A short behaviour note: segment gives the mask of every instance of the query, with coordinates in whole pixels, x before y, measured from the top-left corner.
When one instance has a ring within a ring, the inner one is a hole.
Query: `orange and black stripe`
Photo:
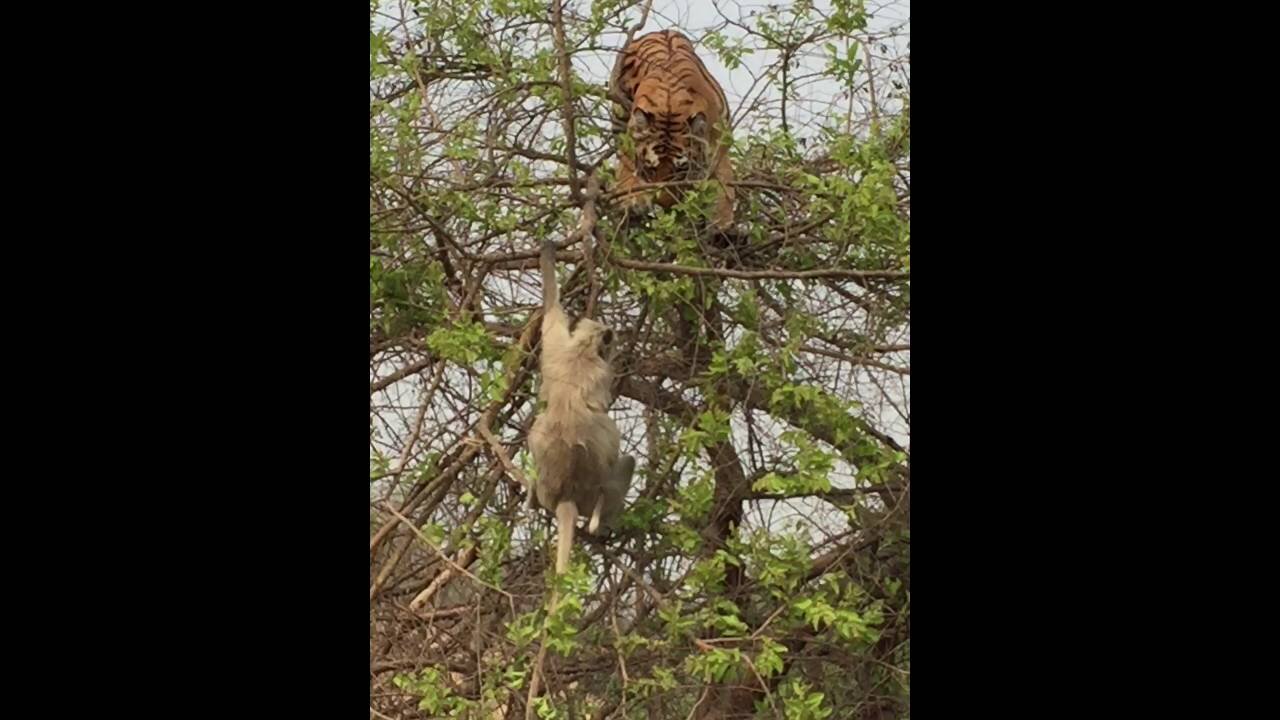
[[[636,89],[642,80],[655,74],[669,81],[671,87],[690,87],[690,80],[697,77],[716,94],[723,120],[727,123],[729,119],[728,103],[721,86],[709,72],[687,37],[674,29],[651,33],[634,40],[620,52],[611,77],[611,85],[619,91],[629,106],[634,106]],[[624,132],[630,107],[620,107],[615,103],[613,115],[613,128],[615,132]],[[647,97],[648,102],[664,109],[664,115],[672,115],[669,90],[663,99]]]

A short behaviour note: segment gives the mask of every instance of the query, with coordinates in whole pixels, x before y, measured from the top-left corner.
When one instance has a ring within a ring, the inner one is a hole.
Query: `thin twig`
[[[514,465],[496,437],[487,426],[482,425],[477,428],[496,458],[502,465],[505,471],[523,487],[527,493],[532,494],[534,490],[528,479],[521,470]]]
[[[631,109],[626,98],[618,87],[616,81],[623,57],[623,52],[619,51],[614,66],[610,74],[608,85],[607,97],[621,109],[624,121],[629,119]],[[647,0],[638,21],[627,30],[626,37],[621,47],[624,51],[631,43],[636,33],[646,24],[652,4],[652,0]]]
[[[383,509],[393,515],[413,531],[422,542],[431,549],[445,562],[453,568],[455,572],[460,573],[470,578],[477,583],[501,594],[510,600],[514,599],[510,593],[479,578],[450,558],[441,550],[431,543],[422,531],[415,526],[413,522],[398,512],[392,507],[388,505]]]
[[[438,359],[430,356],[406,366],[394,372],[383,378],[371,383],[370,390],[371,395],[381,390],[398,381],[422,371],[434,363]]]
[[[546,653],[545,622],[540,645],[535,661],[528,694],[526,700],[525,720],[533,720],[536,716],[534,709],[534,703],[539,693]]]
[[[869,38],[868,42],[863,43],[865,58],[865,67],[868,77],[868,86],[870,97],[870,107],[872,123],[872,127],[878,135],[880,128],[879,116],[876,95],[874,71],[872,65],[871,42]]]
[[[559,60],[560,83],[563,95],[563,124],[565,135],[566,156],[569,166],[570,194],[575,203],[580,199],[579,182],[576,173],[577,164],[576,153],[576,139],[569,58],[567,53],[562,12],[562,0],[552,0],[552,15],[555,45]]]
[[[443,569],[424,590],[412,599],[408,606],[411,611],[416,611],[432,599],[434,595],[458,573],[451,567]],[[458,553],[456,565],[460,567],[467,567],[475,560],[477,546],[473,545]]]
[[[647,0],[637,23],[632,26],[628,29],[626,41],[623,46],[624,48],[633,39],[635,34],[646,24],[652,5],[653,0]]]
[[[801,346],[801,350],[845,361],[855,365],[873,367],[885,370],[901,375],[910,375],[910,368],[900,367],[871,358],[863,356],[855,356],[806,344]]]

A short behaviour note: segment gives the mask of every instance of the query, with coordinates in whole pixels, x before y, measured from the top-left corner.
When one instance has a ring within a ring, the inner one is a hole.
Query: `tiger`
[[[623,208],[644,208],[654,202],[667,209],[678,201],[674,188],[663,188],[654,198],[652,192],[633,192],[641,183],[714,179],[721,185],[711,220],[715,229],[726,230],[733,224],[734,203],[733,170],[727,153],[731,129],[728,105],[723,89],[699,58],[691,41],[677,30],[651,32],[627,44],[618,54],[609,82],[613,106],[612,128],[615,136],[630,135],[633,153],[620,148],[616,184]]]

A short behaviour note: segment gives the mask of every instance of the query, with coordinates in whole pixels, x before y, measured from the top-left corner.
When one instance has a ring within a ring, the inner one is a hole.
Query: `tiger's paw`
[[[643,193],[636,193],[623,199],[620,203],[627,226],[643,225],[653,216],[653,202]]]

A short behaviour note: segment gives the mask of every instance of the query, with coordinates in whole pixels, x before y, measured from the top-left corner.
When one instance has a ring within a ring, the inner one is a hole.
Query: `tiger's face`
[[[637,173],[647,182],[657,182],[707,179],[710,166],[708,155],[709,138],[706,101],[683,87],[674,87],[655,78],[643,80],[635,92],[635,101],[628,124],[628,131],[634,143]]]

